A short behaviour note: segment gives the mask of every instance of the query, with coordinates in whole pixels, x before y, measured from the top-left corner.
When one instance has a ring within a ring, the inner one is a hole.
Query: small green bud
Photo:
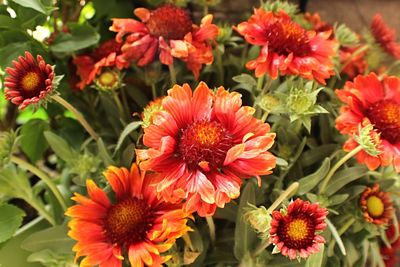
[[[268,94],[264,95],[263,95],[259,101],[258,104],[263,110],[269,113],[269,112],[273,111],[279,107],[281,106],[281,101],[276,97],[272,95]]]
[[[300,114],[302,114],[310,110],[316,100],[315,98],[316,97],[302,89],[295,88],[291,88],[289,96],[287,102],[287,106],[289,109],[291,113]]]
[[[255,229],[257,233],[259,233],[262,238],[267,238],[269,234],[270,224],[272,218],[271,215],[264,206],[257,207],[251,204],[248,204],[248,206],[244,215],[245,220],[251,225],[251,227]]]
[[[98,89],[104,91],[108,91],[115,90],[121,87],[122,85],[122,79],[121,74],[118,70],[110,69],[101,72],[94,81],[96,89]]]
[[[366,126],[359,126],[358,134],[354,135],[354,140],[360,145],[362,146],[364,151],[366,152],[370,155],[375,157],[381,154],[381,142],[380,135],[373,127],[373,125],[368,123]],[[365,124],[363,121],[363,125]]]
[[[293,16],[298,13],[298,10],[297,5],[291,3],[287,1],[281,0],[276,0],[278,1],[272,0],[270,0],[266,2],[261,6],[264,10],[269,11],[271,11],[275,13],[280,11],[281,10],[282,10],[288,14],[289,16]]]

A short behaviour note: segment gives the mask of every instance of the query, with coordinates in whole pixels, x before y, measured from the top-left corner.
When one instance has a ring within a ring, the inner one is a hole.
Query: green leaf
[[[142,122],[140,121],[136,121],[129,123],[124,129],[120,135],[116,146],[115,151],[118,151],[120,147],[125,139],[132,131],[136,130],[140,126]]]
[[[248,85],[252,87],[256,87],[257,85],[257,80],[252,76],[248,74],[242,74],[232,77],[232,81],[233,79],[235,82]]]
[[[346,256],[346,250],[342,240],[335,226],[331,223],[329,219],[326,219],[326,222],[332,234],[332,235],[336,241],[343,255]]]
[[[298,181],[300,184],[298,191],[299,196],[309,192],[310,191],[325,177],[328,172],[330,168],[330,160],[329,158],[325,158],[319,169],[315,172],[307,176],[302,178]]]
[[[332,196],[329,200],[329,206],[332,206],[337,205],[343,203],[347,198],[348,200],[349,194],[340,194]]]
[[[67,229],[66,225],[59,225],[34,233],[27,238],[22,242],[21,247],[26,250],[33,252],[42,251],[40,250],[48,249],[54,252],[59,253],[70,253],[75,242],[75,241],[68,237],[67,233],[68,229]]]
[[[257,235],[250,225],[245,222],[243,215],[248,204],[255,204],[255,185],[253,179],[247,182],[241,195],[239,207],[236,219],[235,235],[234,252],[235,257],[240,261],[245,255],[249,253],[257,239]]]
[[[13,165],[11,164],[3,168],[0,168],[0,198],[6,196],[13,198],[19,198],[27,200],[33,199],[32,189],[30,185],[29,179],[26,172],[20,169],[18,169]]]
[[[328,185],[326,190],[326,194],[329,196],[333,195],[335,193],[349,183],[358,179],[366,174],[368,170],[363,166],[358,166],[354,167],[351,167],[340,171],[336,173],[335,174]]]
[[[100,36],[94,28],[87,24],[82,25],[75,23],[68,24],[71,33],[60,33],[57,37],[54,42],[50,47],[51,51],[55,53],[67,53],[69,54],[75,51],[95,45],[99,42]]]
[[[19,56],[23,56],[25,51],[31,51],[31,46],[29,42],[15,42],[7,45],[1,48],[0,49],[0,68],[4,69],[9,66],[11,66],[12,61],[16,59]]]
[[[22,6],[26,7],[31,8],[39,12],[44,14],[49,15],[54,8],[50,5],[45,5],[45,1],[41,0],[10,0]]]
[[[38,119],[34,119],[29,121],[21,127],[21,138],[20,140],[21,148],[23,151],[29,158],[33,163],[40,159],[45,151],[48,147],[48,146],[44,137],[43,132],[49,129],[49,125],[47,121]]]
[[[57,135],[49,131],[47,131],[43,133],[45,137],[50,146],[57,156],[67,162],[73,161],[76,157],[76,152],[71,149],[71,147],[64,139]]]
[[[8,204],[2,204],[0,207],[0,243],[1,243],[11,238],[18,228],[21,226],[22,220],[25,215],[24,211],[12,205]]]
[[[0,28],[9,28],[14,29],[19,26],[17,20],[5,15],[0,15]]]
[[[305,264],[305,267],[321,267],[323,262],[324,254],[324,248],[325,248],[324,244],[320,244],[320,250],[318,253],[314,254],[311,255],[307,260]]]

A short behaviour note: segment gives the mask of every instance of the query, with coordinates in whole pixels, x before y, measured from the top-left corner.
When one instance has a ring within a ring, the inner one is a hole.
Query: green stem
[[[265,94],[270,88],[272,84],[273,80],[271,77],[268,77],[267,81],[264,86],[260,95],[263,96],[261,95],[265,95]]]
[[[267,240],[264,241],[260,243],[259,244],[254,250],[255,251],[251,254],[253,258],[258,256],[260,254],[270,245],[271,245],[271,243],[268,238]]]
[[[219,84],[222,85],[224,84],[224,78],[225,74],[224,73],[224,69],[222,60],[222,56],[217,43],[215,44],[216,56],[216,61],[218,70],[219,78]]]
[[[263,75],[259,77],[257,81],[257,91],[261,91],[262,89],[265,76],[266,75]]]
[[[345,232],[346,232],[351,225],[355,222],[355,218],[353,217],[349,219],[338,231],[339,236],[340,236]],[[334,239],[333,237],[328,246],[329,250],[333,249],[334,246],[336,242],[335,237]]]
[[[172,62],[169,66],[168,64],[170,75],[172,86],[176,84],[176,72],[174,67],[174,63]]]
[[[26,201],[35,209],[36,209],[39,214],[43,217],[52,225],[56,225],[54,218],[51,215],[44,207],[44,206],[37,202],[33,200],[23,199]]]
[[[361,145],[358,146],[348,153],[335,164],[330,170],[327,175],[324,179],[322,184],[319,190],[319,194],[320,194],[324,193],[329,182],[332,177],[337,170],[338,169],[348,160],[354,156],[358,153],[363,149]]]
[[[46,183],[46,184],[52,192],[60,204],[64,211],[67,209],[67,205],[64,198],[60,192],[57,187],[48,175],[41,170],[35,166],[15,156],[11,156],[11,161],[16,164],[22,168],[27,170],[34,174]]]
[[[57,102],[75,115],[76,118],[85,129],[90,135],[93,139],[97,141],[99,138],[98,134],[97,134],[86,120],[82,114],[70,104],[68,102],[58,95],[53,95],[51,98]]]
[[[296,192],[299,186],[299,184],[298,182],[294,182],[283,192],[280,195],[267,210],[267,213],[271,213],[287,198],[295,192]]]
[[[216,239],[216,230],[214,221],[212,217],[213,216],[207,216],[206,219],[207,224],[209,229],[211,242],[214,246],[215,245]]]
[[[125,117],[124,116],[124,110],[121,102],[119,98],[119,97],[115,91],[116,90],[112,90],[112,94],[115,102],[119,111],[121,118]]]
[[[154,83],[151,84],[152,92],[153,99],[154,101],[157,97],[157,93],[156,88]]]
[[[341,66],[340,71],[341,71],[351,63],[351,62],[356,56],[365,51],[370,47],[368,46],[370,45],[366,44],[362,46],[352,53],[352,54],[348,60]]]

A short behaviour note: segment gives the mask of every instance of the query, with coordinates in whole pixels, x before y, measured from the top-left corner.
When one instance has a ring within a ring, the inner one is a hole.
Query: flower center
[[[381,100],[371,105],[367,110],[367,116],[373,125],[378,129],[381,134],[382,138],[388,141],[392,144],[400,143],[400,105],[392,100]]]
[[[116,89],[119,85],[119,76],[117,72],[108,70],[101,73],[99,77],[98,77],[96,81],[96,85],[101,89]]]
[[[104,221],[104,226],[108,237],[112,243],[125,244],[130,244],[135,243],[144,239],[146,233],[151,225],[150,211],[149,208],[144,201],[136,198],[128,198],[111,206]]]
[[[206,121],[198,121],[184,129],[179,140],[178,151],[179,154],[186,163],[191,167],[196,167],[201,162],[206,162],[217,168],[223,164],[227,152],[233,145],[232,137],[220,123],[213,121],[212,122]]]
[[[192,21],[190,17],[187,12],[183,9],[171,5],[167,5],[158,8],[154,10],[150,13],[150,17],[146,24],[151,34],[152,35],[157,37],[161,36],[166,39],[171,40],[179,40],[183,39],[185,35],[191,31],[192,27]]]
[[[372,196],[367,199],[367,209],[369,214],[373,217],[379,217],[383,214],[384,210],[384,204],[382,200],[378,197],[376,196]]]
[[[34,72],[31,71],[26,73],[21,80],[21,85],[24,91],[32,91],[36,89],[40,82],[40,77],[38,73]]]
[[[310,51],[309,41],[305,30],[301,26],[294,22],[286,19],[287,20],[278,21],[270,25],[266,33],[268,39],[269,45],[273,51],[281,55],[288,55],[292,53],[297,56],[303,56],[309,53]]]
[[[315,234],[315,224],[308,216],[300,214],[294,217],[292,216],[286,216],[281,222],[278,228],[277,234],[284,243],[286,247],[290,248],[299,249],[305,249],[311,245],[313,241]]]

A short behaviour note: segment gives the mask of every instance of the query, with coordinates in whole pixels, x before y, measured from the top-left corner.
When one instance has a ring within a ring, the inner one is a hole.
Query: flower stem
[[[175,85],[176,83],[176,72],[174,66],[174,65],[172,62],[169,66],[168,64],[170,75],[172,85]]]
[[[358,146],[349,152],[342,158],[331,168],[326,177],[325,177],[319,190],[319,194],[320,194],[324,193],[329,182],[332,177],[337,170],[338,169],[348,160],[354,156],[363,149],[361,145]]]
[[[271,245],[271,243],[268,238],[267,240],[263,241],[257,246],[252,254],[251,254],[253,258],[258,256],[260,254],[270,245]]]
[[[273,203],[267,210],[267,213],[272,213],[282,202],[296,191],[298,190],[299,184],[298,182],[294,182],[283,192],[281,194]]]
[[[90,135],[93,139],[97,141],[99,138],[98,134],[97,134],[89,124],[81,113],[69,103],[64,99],[58,95],[53,95],[51,98],[57,102],[75,115],[76,118],[85,129]]]
[[[224,84],[224,75],[225,77],[221,52],[219,49],[218,43],[215,42],[216,64],[217,64],[218,72],[219,84],[222,85]]]
[[[48,175],[38,168],[22,159],[15,156],[11,156],[11,161],[16,164],[22,168],[27,170],[34,174],[46,183],[46,184],[52,192],[60,204],[64,211],[67,209],[67,205],[64,198],[60,192],[57,187]]]
[[[36,209],[39,214],[40,215],[46,219],[52,226],[56,225],[54,218],[51,215],[44,207],[44,206],[39,203],[35,200],[31,199],[33,200],[23,199],[28,202],[29,205]]]
[[[265,76],[266,75],[261,75],[263,76],[258,77],[257,84],[257,91],[261,91],[262,89]]]
[[[214,221],[212,217],[213,216],[207,216],[206,219],[207,224],[209,229],[211,242],[214,246],[216,239],[216,230]]]
[[[152,92],[153,99],[154,101],[157,97],[157,93],[156,88],[154,83],[151,84]]]

